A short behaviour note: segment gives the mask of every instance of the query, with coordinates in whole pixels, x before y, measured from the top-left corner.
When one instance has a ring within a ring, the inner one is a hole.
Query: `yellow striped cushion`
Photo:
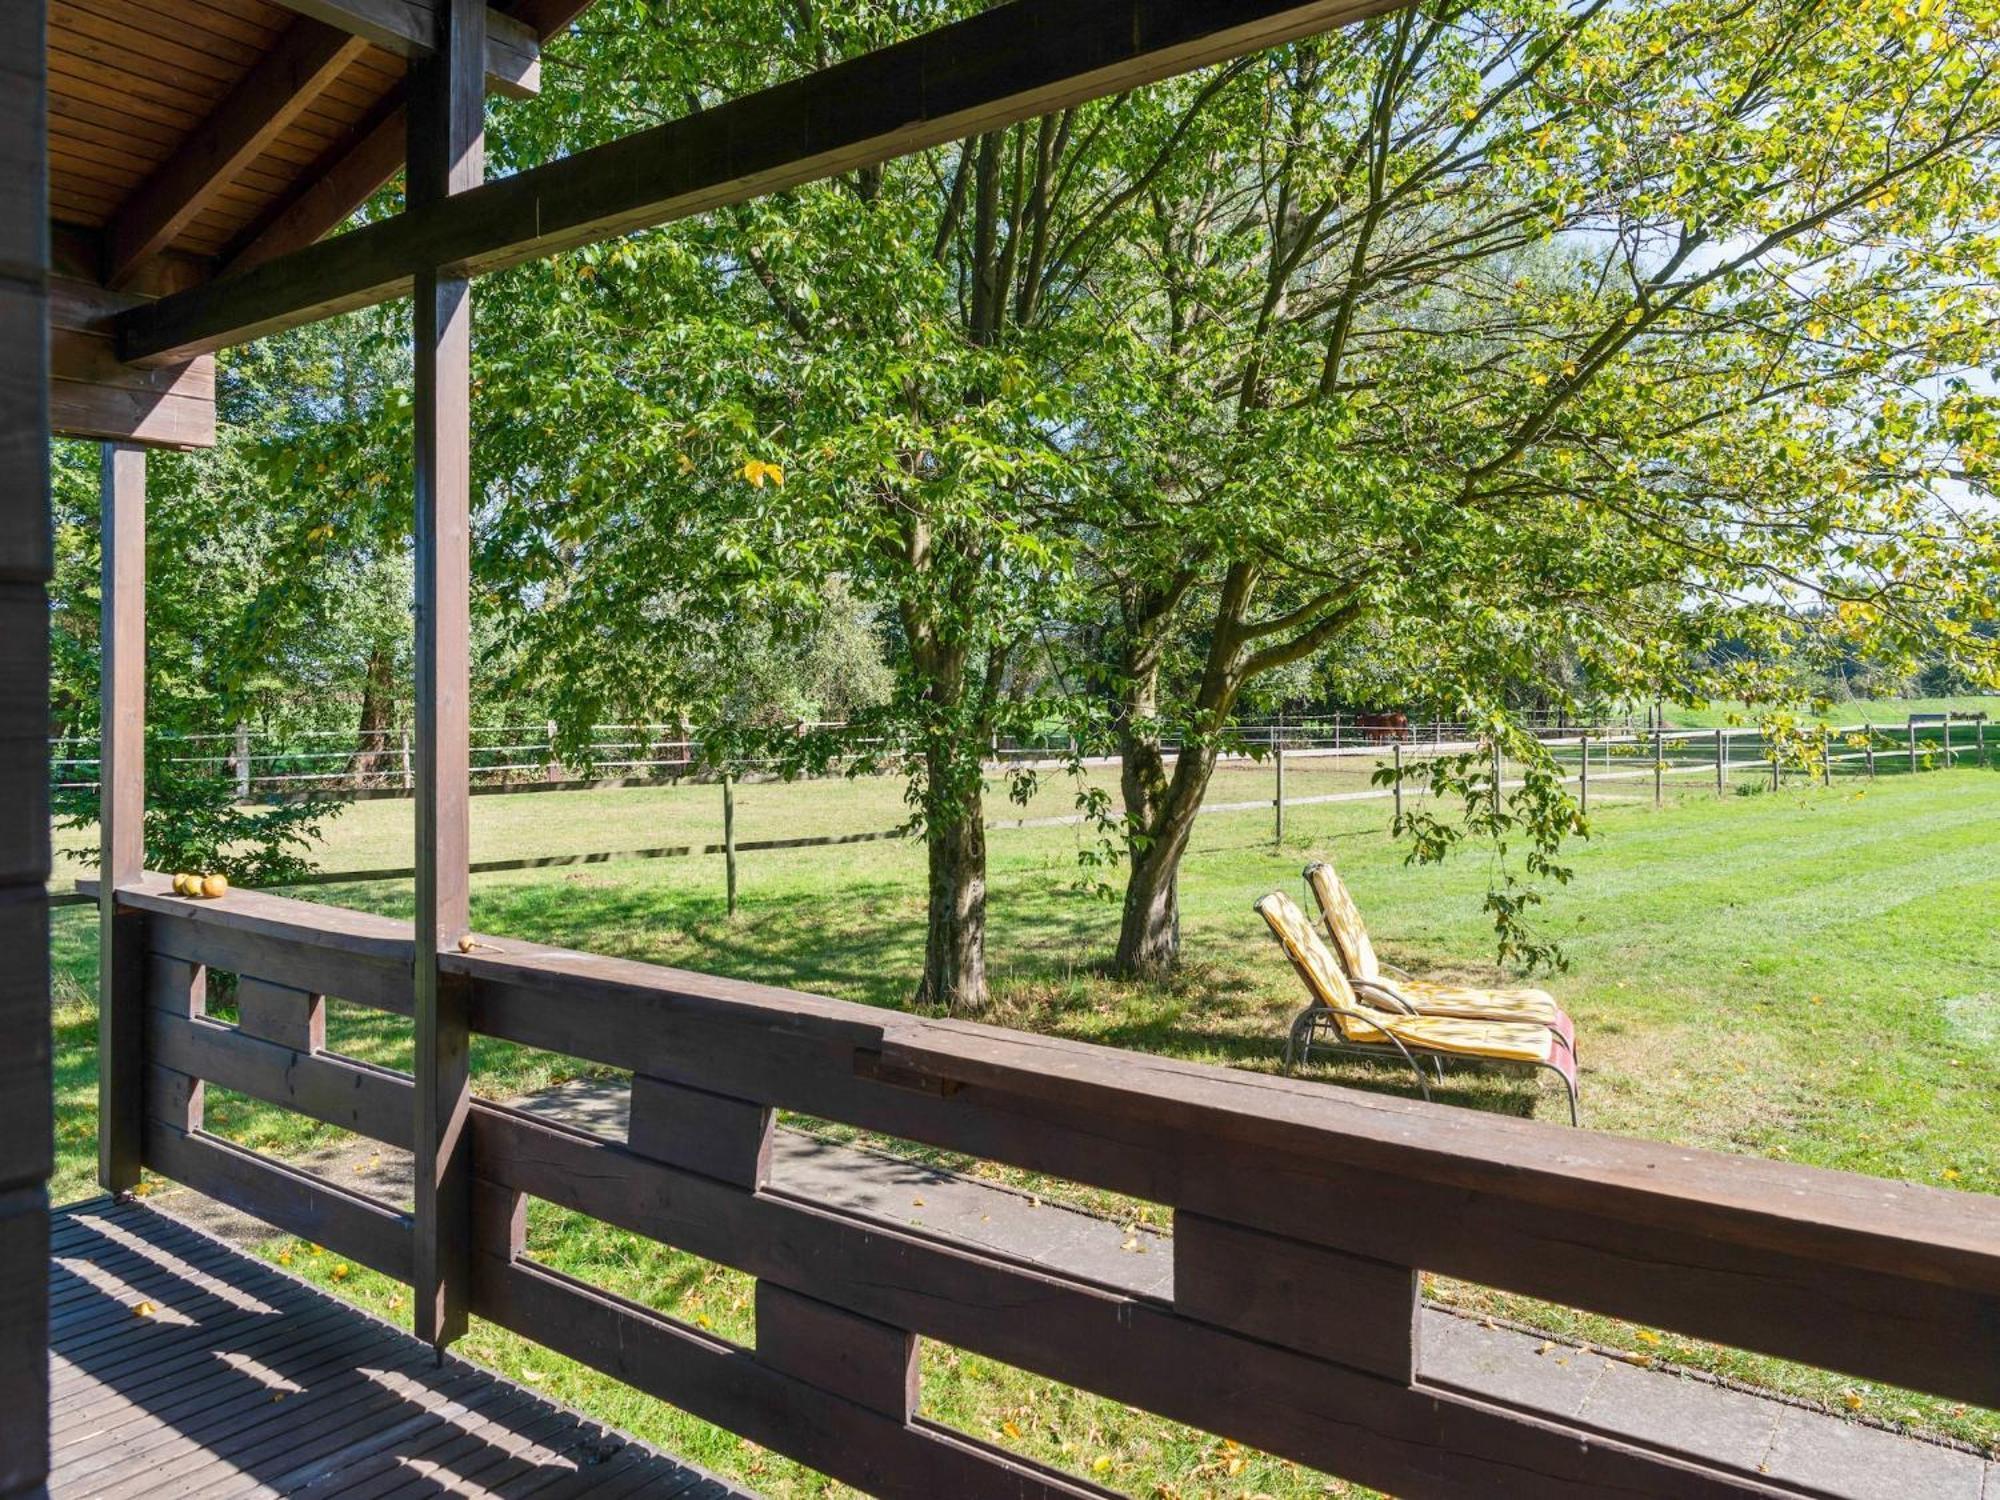
[[[1437,1016],[1400,1017],[1383,1014],[1379,1025],[1410,1047],[1511,1061],[1539,1063],[1548,1062],[1554,1045],[1553,1034],[1543,1025]],[[1382,1031],[1358,1021],[1346,1020],[1342,1029],[1349,1039],[1357,1042],[1382,1041]]]
[[[1383,984],[1408,1000],[1413,1008],[1423,1015],[1527,1021],[1545,1025],[1553,1023],[1558,1017],[1560,1005],[1550,993],[1535,988],[1487,989],[1421,980],[1381,980]]]
[[[1294,901],[1282,892],[1272,892],[1259,900],[1257,906],[1317,1001],[1328,1008],[1355,1009],[1359,1003],[1344,973]]]
[[[1346,886],[1329,864],[1317,862],[1307,867],[1306,877],[1326,923],[1327,930],[1350,977],[1358,981],[1373,981],[1380,975],[1379,963],[1362,917]]]

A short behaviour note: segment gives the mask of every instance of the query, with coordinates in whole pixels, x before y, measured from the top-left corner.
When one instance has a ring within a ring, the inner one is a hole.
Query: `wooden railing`
[[[1105,1491],[927,1420],[917,1412],[916,1338],[929,1337],[1400,1495],[1685,1496],[1798,1493],[1761,1476],[1426,1381],[1418,1339],[1418,1268],[1967,1401],[2000,1406],[2000,1200],[1660,1145],[872,1008],[746,983],[495,938],[444,961],[479,1033],[634,1071],[631,1129],[621,1142],[481,1101],[470,1117],[472,1312],[871,1493],[916,1496],[1084,1496]],[[221,1140],[201,1129],[204,1079],[396,1146],[412,1137],[411,1079],[324,1051],[323,995],[408,1014],[412,947],[403,923],[254,893],[183,902],[151,875],[118,898],[145,925],[145,1164],[388,1275],[410,1277],[412,1224],[398,1209]],[[1154,1297],[785,1191],[769,1171],[773,1110],[792,1109],[1172,1206],[1172,1294]],[[756,1346],[750,1350],[537,1265],[523,1251],[526,1200],[537,1197],[755,1276]],[[205,966],[238,975],[238,1025],[203,1014]]]

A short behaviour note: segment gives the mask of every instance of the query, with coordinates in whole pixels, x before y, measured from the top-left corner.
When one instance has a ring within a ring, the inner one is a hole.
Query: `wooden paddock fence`
[[[928,1337],[1401,1496],[1686,1497],[1797,1494],[1763,1475],[1718,1468],[1668,1444],[1597,1429],[1425,1381],[1418,1331],[1420,1269],[1969,1402],[2000,1403],[2000,1200],[1621,1138],[834,1001],[782,989],[483,936],[439,964],[473,1031],[635,1074],[629,1136],[614,1140],[477,1100],[450,1148],[470,1165],[471,1203],[440,1221],[441,1253],[465,1257],[471,1312],[865,1491],[889,1497],[1081,1497],[1108,1492],[933,1421],[922,1413],[915,1341]],[[405,1016],[412,1011],[412,940],[407,923],[256,892],[191,903],[153,874],[117,891],[117,915],[145,956],[145,986],[114,993],[112,1022],[147,1167],[390,1276],[412,1278],[413,1221],[396,1207],[227,1142],[203,1129],[203,1085],[211,1082],[396,1147],[412,1143],[412,1078],[325,1050],[324,996]],[[768,1174],[774,1110],[791,1110],[1139,1198],[1174,1212],[1172,1294],[1149,1297],[772,1187]],[[756,1346],[747,1348],[539,1265],[525,1250],[525,1203],[537,1198],[747,1273],[756,1279]],[[237,1024],[204,1013],[208,969],[236,975]]]

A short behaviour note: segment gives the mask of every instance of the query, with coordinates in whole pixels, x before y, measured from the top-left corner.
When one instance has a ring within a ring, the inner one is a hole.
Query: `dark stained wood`
[[[402,1281],[412,1280],[411,1219],[389,1206],[203,1132],[183,1133],[155,1120],[145,1127],[145,1156],[149,1167],[235,1208]]]
[[[145,260],[163,249],[212,197],[260,155],[273,139],[366,49],[363,39],[310,19],[300,19],[235,88],[124,203],[107,231],[104,279],[112,287],[126,284]]]
[[[239,1028],[246,1034],[303,1053],[323,1050],[325,1043],[324,996],[251,976],[239,976],[236,992]]]
[[[55,1494],[141,1500],[153,1497],[301,1493],[341,1500],[441,1490],[470,1496],[594,1494],[688,1492],[720,1497],[737,1491],[463,1361],[436,1361],[428,1347],[354,1308],[137,1203],[115,1208],[98,1202],[59,1215],[54,1266],[44,1259],[24,1293],[38,1304],[49,1293],[76,1311],[54,1331],[53,1350],[31,1349],[36,1364],[57,1370]],[[130,1303],[141,1296],[157,1304],[155,1319],[135,1320]]]
[[[633,1078],[628,1136],[631,1148],[637,1153],[747,1188],[761,1187],[769,1178],[774,1113],[769,1107],[641,1074]]]
[[[403,294],[426,266],[483,272],[854,169],[1328,28],[1392,6],[1395,0],[1230,0],[1193,7],[1176,0],[1020,0],[788,83],[485,185],[451,203],[436,202],[126,314],[120,320],[120,352],[133,361],[183,357]]]
[[[149,1060],[146,1067],[144,1089],[146,1119],[159,1121],[182,1133],[202,1129],[205,1107],[205,1086],[203,1080]]]
[[[759,1282],[756,1291],[756,1352],[759,1363],[905,1423],[916,1416],[919,1398],[918,1342],[914,1334],[796,1293],[772,1282]]]
[[[475,954],[447,954],[442,967],[472,980],[472,1024],[488,1034],[1081,1181],[1371,1259],[1401,1263],[1971,1400],[1994,1400],[2000,1376],[1986,1356],[2000,1316],[2000,1206],[1983,1197],[1606,1136],[1553,1134],[1528,1122],[888,1012],[762,986],[484,937]],[[257,894],[187,904],[139,892],[126,897],[159,909],[192,908],[202,925],[253,924],[271,940],[291,930],[302,968],[323,948],[395,951],[385,919]],[[869,1053],[901,1059],[902,1081],[866,1076]],[[181,924],[167,920],[154,944],[175,945]]]
[[[427,59],[433,54],[451,0],[276,0],[287,9],[369,41],[408,59]],[[496,9],[486,13],[481,90],[488,80],[495,91],[517,98],[533,97],[539,90],[539,38],[532,28]]]
[[[0,952],[7,956],[0,968],[0,1496],[40,1495],[49,1457],[50,1370],[45,1351],[51,1311],[43,1291],[50,1224],[46,1183],[53,1157],[48,899],[49,843],[48,580],[52,559],[48,472],[47,219],[45,0],[20,0],[0,7],[0,336],[7,354],[0,362]]]
[[[873,1495],[914,1500],[1046,1500],[1109,1496],[1110,1492],[928,1424],[906,1424],[770,1369],[742,1349],[540,1266],[482,1255],[476,1261],[475,1305],[480,1315],[603,1371],[649,1394],[781,1451]]]
[[[403,165],[407,127],[400,87],[384,98],[368,121],[315,165],[296,188],[232,245],[224,260],[226,271],[238,272],[315,242],[342,224]],[[569,25],[591,0],[518,0],[506,10],[544,41]]]
[[[465,1127],[470,1098],[467,986],[438,968],[439,952],[456,949],[468,932],[469,823],[470,391],[471,286],[468,280],[427,266],[418,273],[414,309],[416,619],[415,796],[416,851],[414,953],[416,1236],[414,1305],[416,1333],[441,1347],[465,1332],[470,1230],[470,1163]],[[431,204],[475,188],[484,176],[483,81],[487,12],[483,0],[445,0],[435,19],[436,49],[414,63],[409,80],[408,199]]]
[[[1767,1493],[1753,1479],[1707,1473],[1678,1456],[1568,1430],[1556,1422],[1497,1414],[1479,1402],[1310,1356],[1182,1316],[1159,1301],[1003,1260],[986,1251],[772,1192],[751,1194],[641,1157],[589,1135],[484,1103],[475,1106],[476,1156],[480,1175],[894,1327],[906,1329],[1390,1491],[1404,1491],[1424,1475],[1437,1493],[1681,1497]],[[741,1411],[702,1407],[685,1387],[667,1398],[821,1468],[818,1456],[746,1426]],[[514,1325],[487,1303],[493,1257],[476,1269],[475,1311],[574,1354],[537,1325]],[[575,1355],[648,1390],[654,1388],[602,1360],[619,1355],[597,1349]],[[651,1337],[612,1324],[605,1338]]]
[[[1412,1268],[1371,1260],[1181,1211],[1174,1222],[1174,1308],[1180,1314],[1406,1383],[1415,1378],[1419,1298],[1418,1275]]]
[[[144,866],[143,817],[145,798],[145,450],[133,445],[106,443],[101,458],[100,795],[101,872],[98,1059],[99,1073],[99,1182],[110,1192],[126,1192],[140,1180],[145,942],[145,916],[116,902],[116,886],[139,876]]]
[[[54,430],[58,435],[140,443],[147,446],[182,448],[209,446],[215,442],[214,361],[209,357],[144,369],[117,360],[112,323],[118,313],[163,293],[195,284],[210,273],[205,263],[181,255],[157,255],[142,265],[124,292],[97,284],[98,267],[104,253],[100,236],[66,229],[54,237],[56,273],[51,279],[48,317],[51,364],[50,406]]]
[[[330,1054],[300,1052],[213,1021],[177,1019],[155,1011],[149,1015],[146,1036],[149,1055],[161,1065],[389,1144],[407,1148],[412,1138],[413,1086],[408,1075]]]
[[[176,1017],[189,1018],[205,1015],[207,982],[205,965],[187,960],[153,954],[147,957],[145,989],[147,1007]]]

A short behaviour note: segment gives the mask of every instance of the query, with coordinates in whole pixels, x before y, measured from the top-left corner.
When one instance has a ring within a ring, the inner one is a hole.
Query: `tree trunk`
[[[974,1016],[986,1010],[989,1000],[984,961],[986,922],[986,852],[983,822],[983,792],[974,790],[956,808],[927,811],[926,836],[929,866],[927,935],[923,975],[916,997],[918,1005],[941,1007],[954,1016]]]
[[[1131,819],[1136,810],[1128,803],[1130,825],[1129,871],[1113,972],[1123,977],[1158,977],[1172,971],[1180,957],[1180,930],[1177,885],[1178,870],[1215,765],[1216,751],[1213,745],[1184,746],[1176,758],[1173,775],[1159,784],[1142,819]]]
[[[390,644],[378,642],[371,650],[365,673],[357,737],[357,749],[348,770],[358,786],[365,786],[379,780],[385,781],[401,769],[398,748],[391,742],[395,716],[394,653]]]

